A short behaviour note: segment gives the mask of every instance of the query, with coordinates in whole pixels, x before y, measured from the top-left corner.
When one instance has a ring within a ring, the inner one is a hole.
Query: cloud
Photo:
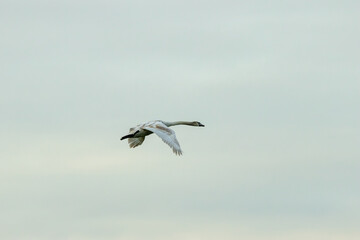
[[[15,239],[217,239],[289,239],[356,239],[360,236],[355,225],[360,215],[359,194],[356,190],[359,166],[359,91],[357,11],[359,3],[351,2],[308,1],[292,3],[254,1],[250,2],[228,1],[224,2],[186,1],[171,3],[167,1],[39,1],[6,1],[0,15],[2,53],[0,57],[2,86],[0,90],[1,129],[0,144],[1,177],[0,185],[2,238]],[[141,147],[132,149],[118,139],[134,125],[153,119],[174,120],[199,120],[207,126],[203,129],[176,127],[176,133],[185,154],[180,158],[173,155],[170,149],[155,136],[149,136]]]

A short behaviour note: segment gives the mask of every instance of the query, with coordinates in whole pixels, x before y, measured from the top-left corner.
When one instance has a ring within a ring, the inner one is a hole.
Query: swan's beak
[[[204,127],[206,126],[200,123],[199,126],[200,127]]]

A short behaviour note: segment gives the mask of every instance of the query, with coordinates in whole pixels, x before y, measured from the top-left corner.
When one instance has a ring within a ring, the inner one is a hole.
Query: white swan
[[[183,121],[170,122],[166,122],[159,120],[155,121],[151,121],[143,124],[138,125],[134,128],[130,128],[129,134],[122,137],[120,140],[127,139],[129,144],[130,148],[134,148],[142,144],[145,139],[145,136],[155,133],[157,135],[167,144],[172,148],[173,152],[177,155],[181,155],[182,151],[179,143],[176,138],[175,132],[171,129],[169,127],[177,125],[185,125],[203,127],[205,126],[199,122],[195,121],[191,122]]]

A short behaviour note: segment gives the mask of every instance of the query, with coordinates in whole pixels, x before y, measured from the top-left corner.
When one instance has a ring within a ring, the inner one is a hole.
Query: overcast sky
[[[0,5],[0,113],[0,239],[13,240],[151,240],[248,239],[252,240],[305,239],[360,239],[360,54],[359,1],[188,1],[154,0],[150,1],[20,0],[1,0]],[[185,154],[179,158],[155,135],[148,136],[143,145],[131,150],[125,141],[118,140],[134,125],[154,119],[167,121],[186,120],[203,122],[205,129],[182,126],[173,127]]]

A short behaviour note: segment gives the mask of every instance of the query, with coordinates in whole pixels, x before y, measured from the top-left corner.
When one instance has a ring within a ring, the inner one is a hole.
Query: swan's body
[[[194,121],[194,122],[179,121],[175,122],[166,122],[159,120],[152,121],[142,124],[138,125],[134,128],[130,128],[129,134],[120,138],[122,140],[127,138],[130,148],[134,148],[142,144],[146,136],[154,133],[159,136],[162,140],[172,148],[173,152],[177,155],[181,155],[182,151],[179,143],[176,137],[175,132],[169,127],[177,125],[185,125],[203,127],[205,126],[199,122]]]

